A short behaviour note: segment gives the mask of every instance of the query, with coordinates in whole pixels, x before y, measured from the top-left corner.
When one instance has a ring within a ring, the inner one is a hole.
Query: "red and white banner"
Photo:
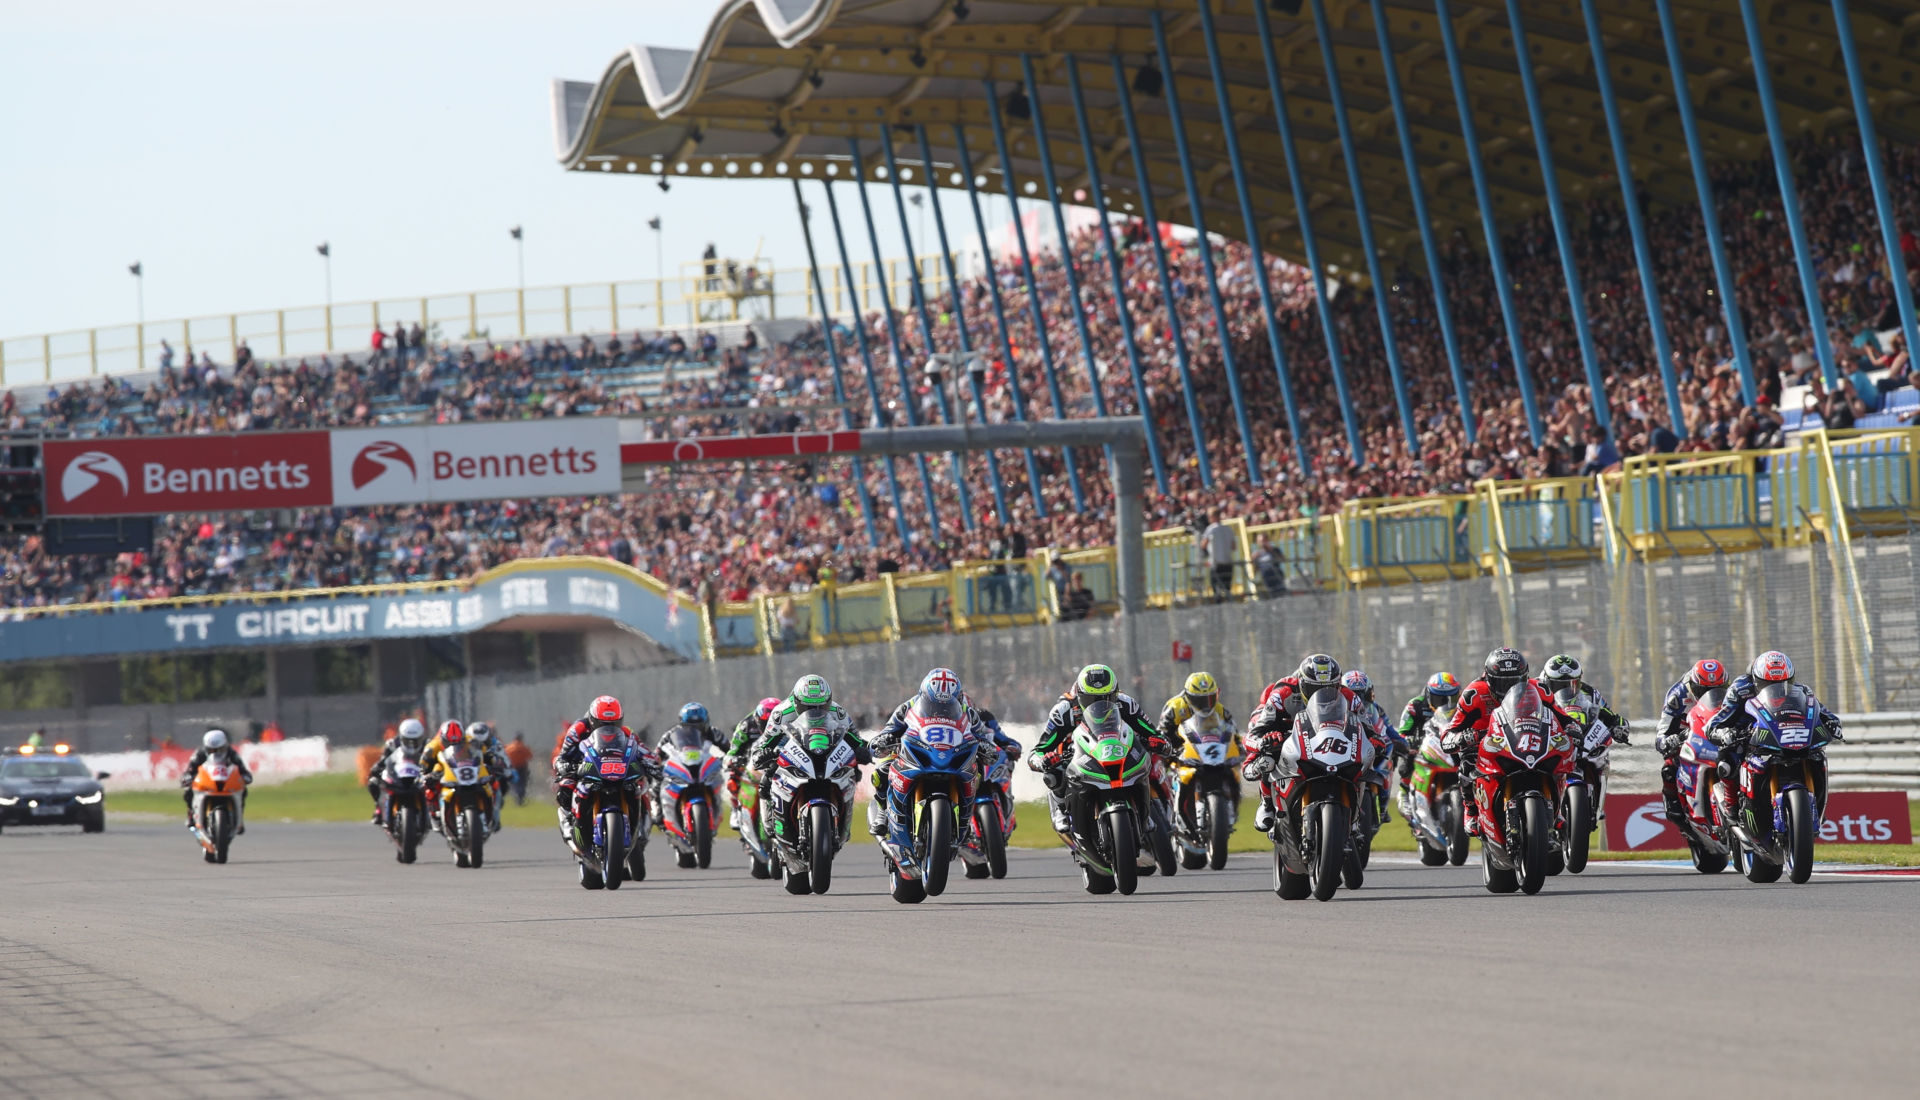
[[[44,447],[46,513],[51,516],[94,517],[618,493],[621,481],[620,422],[609,417],[461,425],[50,441]]]
[[[621,484],[619,422],[609,417],[442,426],[398,426],[393,428],[332,431],[331,478],[335,505],[356,505],[503,498],[593,495],[619,492]]]
[[[627,464],[665,464],[679,462],[738,460],[745,459],[773,459],[820,454],[858,452],[861,447],[861,433],[857,431],[736,436],[626,443],[619,448],[621,461]]]
[[[1898,791],[1831,791],[1818,838],[1823,843],[1892,844],[1912,844],[1912,823],[1906,794]],[[1606,798],[1607,849],[1611,851],[1645,851],[1685,849],[1686,843],[1680,832],[1665,817],[1662,797],[1657,794],[1609,794]]]
[[[54,516],[111,516],[325,506],[333,501],[328,431],[160,437],[137,437],[47,442],[43,448],[46,514]]]
[[[150,750],[115,753],[85,754],[83,758],[90,770],[105,771],[109,776],[108,783],[122,789],[153,785],[164,786],[177,782],[192,752],[185,746],[171,745]],[[329,742],[324,736],[290,738],[277,742],[241,742],[235,747],[255,778],[288,777],[327,771],[330,760]]]

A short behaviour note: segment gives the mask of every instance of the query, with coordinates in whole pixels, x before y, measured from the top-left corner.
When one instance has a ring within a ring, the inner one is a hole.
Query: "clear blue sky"
[[[651,277],[656,262],[648,217],[663,216],[668,271],[715,240],[723,255],[751,256],[758,241],[781,268],[802,266],[804,250],[785,181],[682,180],[666,195],[644,177],[563,172],[556,163],[549,102],[550,79],[596,80],[619,51],[632,42],[692,47],[703,32],[718,0],[558,0],[548,3],[428,0],[241,3],[233,0],[67,0],[62,4],[10,5],[0,50],[0,337],[132,322],[137,307],[130,263],[144,263],[148,319],[319,304],[325,293],[318,242],[332,243],[335,301],[513,286],[517,275],[509,226],[524,224],[529,285]],[[890,213],[883,221],[883,252],[902,254]]]

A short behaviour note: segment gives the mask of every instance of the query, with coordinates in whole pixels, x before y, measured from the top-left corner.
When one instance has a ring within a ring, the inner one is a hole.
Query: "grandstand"
[[[1153,426],[1157,483],[1149,487],[1148,526],[1174,528],[1226,517],[1258,526],[1336,514],[1353,501],[1473,494],[1481,483],[1580,477],[1641,454],[1748,452],[1787,444],[1798,429],[1898,427],[1920,406],[1906,350],[1920,154],[1911,118],[1915,39],[1905,23],[1856,4],[1864,65],[1841,66],[1833,22],[1809,24],[1822,5],[1776,4],[1767,17],[1811,45],[1778,59],[1782,90],[1817,71],[1834,87],[1778,91],[1795,191],[1821,201],[1785,204],[1763,134],[1768,113],[1740,64],[1738,14],[1626,4],[1571,5],[1531,29],[1547,97],[1513,79],[1501,7],[1460,5],[1461,62],[1413,7],[1351,4],[1288,14],[1235,3],[1146,11],[1017,4],[882,3],[843,25],[825,0],[788,25],[768,5],[729,4],[700,50],[623,53],[598,84],[556,88],[562,160],[570,169],[804,179],[816,245],[805,308],[833,323],[746,344],[741,326],[709,358],[675,352],[662,331],[446,343],[409,359],[332,354],[258,362],[201,359],[147,380],[67,384],[40,404],[0,397],[13,431],[78,435],[648,413],[658,437],[937,421],[1143,413]],[[31,536],[9,539],[4,601],[13,607],[454,578],[523,556],[590,553],[626,561],[689,593],[735,602],[917,569],[1105,545],[1109,488],[1095,456],[1039,453],[867,467],[863,484],[848,464],[703,472],[618,500],[485,503],[264,517],[176,516],[162,524],[153,552],[121,558],[51,558]],[[1066,252],[1000,255],[973,280],[934,260],[882,282],[881,311],[848,241],[908,185],[959,187],[979,201],[1090,201],[1097,167],[1112,224],[1070,235]],[[1598,137],[1609,131],[1593,60],[1567,17],[1598,17],[1623,114],[1638,126],[1631,163],[1657,309],[1648,312],[1631,222]],[[1692,127],[1660,99],[1663,17],[1688,30],[1681,58],[1701,119]],[[1242,238],[1235,176],[1269,181],[1247,191],[1262,245],[1171,236],[1143,218],[1149,197],[1162,215]],[[1270,19],[1294,134],[1274,133],[1257,27]],[[1484,226],[1455,142],[1462,121],[1478,126],[1492,200]],[[906,367],[937,351],[977,357],[978,373],[952,395]],[[1878,187],[1845,101],[1851,77],[1880,126]],[[1341,158],[1354,161],[1379,236],[1373,262],[1356,245],[1367,218],[1342,196]],[[1812,325],[1799,287],[1794,237],[1810,242],[1823,328]],[[1525,120],[1542,105],[1560,171],[1541,174]],[[1715,289],[1720,259],[1732,273],[1744,339],[1737,348]],[[1222,139],[1215,71],[1233,108],[1244,165]],[[1700,162],[1720,235],[1710,232],[1683,166]],[[1340,82],[1360,136],[1327,121]],[[1037,13],[1052,19],[989,48],[998,28]],[[1275,183],[1301,168],[1304,216]],[[1402,93],[1381,80],[1380,47],[1393,48]],[[1473,109],[1455,113],[1450,78],[1460,69]],[[1386,130],[1410,130],[1408,178]],[[1316,45],[1330,18],[1336,82]],[[1509,285],[1496,280],[1485,249],[1490,227]],[[1143,150],[1146,185],[1127,174],[1129,147]],[[983,73],[1003,82],[995,98],[980,94]]]

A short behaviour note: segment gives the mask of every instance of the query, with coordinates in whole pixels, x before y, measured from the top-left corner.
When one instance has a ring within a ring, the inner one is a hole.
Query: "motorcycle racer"
[[[1683,677],[1666,691],[1661,708],[1661,724],[1653,745],[1662,758],[1661,774],[1663,802],[1667,818],[1677,824],[1686,817],[1677,786],[1678,756],[1687,739],[1688,716],[1697,700],[1713,689],[1727,687],[1729,683],[1726,666],[1718,659],[1706,658],[1696,662]]]
[[[1441,747],[1459,758],[1463,782],[1471,777],[1480,738],[1484,735],[1493,712],[1516,685],[1527,684],[1538,694],[1544,708],[1558,724],[1573,722],[1538,679],[1531,678],[1529,665],[1524,656],[1511,647],[1502,646],[1490,652],[1483,666],[1482,675],[1463,690],[1459,704],[1447,726]],[[1470,800],[1466,824],[1469,835],[1479,836],[1478,805]]]
[[[424,755],[427,738],[424,725],[418,718],[407,718],[400,723],[396,736],[384,744],[378,757],[372,764],[368,773],[366,788],[373,800],[374,806],[371,820],[374,825],[384,825],[381,809],[382,797],[385,792],[385,772],[387,763],[395,752],[403,750],[410,751],[418,758]]]
[[[688,702],[681,707],[677,716],[677,725],[669,728],[656,743],[656,753],[664,758],[676,732],[687,728],[697,732],[706,743],[725,751],[729,748],[728,737],[712,725],[707,707],[700,702]]]
[[[230,743],[224,730],[210,729],[203,735],[202,747],[193,754],[183,768],[180,782],[184,801],[187,808],[187,827],[193,828],[193,800],[192,783],[201,766],[211,759],[225,763],[239,771],[246,786],[240,791],[239,808],[236,814],[236,834],[245,834],[244,809],[247,791],[253,782],[251,772]]]
[[[923,678],[916,693],[898,706],[869,744],[875,759],[889,758],[897,753],[900,741],[906,733],[909,713],[922,701],[953,708],[966,733],[978,740],[989,742],[1000,749],[1017,755],[1022,748],[1018,741],[1004,734],[993,714],[975,706],[963,690],[958,676],[951,669],[940,667],[932,670]],[[872,773],[874,796],[891,807],[890,766],[879,763]],[[884,825],[870,819],[869,830],[876,836],[885,835]],[[970,807],[961,807],[964,820],[971,822]]]
[[[1428,724],[1439,710],[1453,705],[1460,695],[1461,686],[1453,674],[1442,671],[1430,677],[1422,693],[1409,700],[1403,708],[1395,729],[1409,745],[1410,752],[1400,760],[1397,770],[1398,781],[1403,787],[1410,781],[1414,756]]]
[[[1206,671],[1198,671],[1187,677],[1180,692],[1167,700],[1163,705],[1156,729],[1160,736],[1169,743],[1176,757],[1185,749],[1185,737],[1180,731],[1181,726],[1193,717],[1211,715],[1217,718],[1224,726],[1232,727],[1233,721],[1230,712],[1220,701],[1218,683]]]
[[[825,678],[816,674],[810,674],[800,678],[787,698],[769,714],[762,733],[748,754],[748,765],[757,773],[765,773],[775,760],[783,734],[781,727],[785,721],[805,710],[823,708],[844,727],[845,740],[853,749],[856,762],[863,765],[872,763],[872,751],[854,728],[854,724],[843,708],[833,701],[832,690]]]
[[[619,699],[609,695],[602,695],[593,700],[583,717],[568,726],[553,760],[554,785],[556,801],[562,814],[563,831],[570,835],[574,827],[574,803],[577,787],[570,774],[573,765],[581,759],[581,746],[592,730],[602,725],[619,725],[623,733],[632,738],[632,731],[622,723],[623,713]],[[634,737],[638,755],[638,766],[649,783],[658,779],[662,769],[650,746]]]
[[[1317,653],[1305,657],[1295,672],[1277,680],[1263,691],[1260,703],[1250,716],[1244,741],[1248,755],[1241,773],[1246,780],[1260,782],[1261,802],[1256,814],[1255,828],[1263,832],[1270,828],[1275,813],[1271,787],[1266,782],[1292,729],[1294,718],[1305,706],[1307,699],[1322,689],[1333,688],[1341,692],[1350,714],[1360,709],[1360,698],[1341,683],[1341,670],[1337,661],[1327,654]]]
[[[1549,658],[1542,670],[1541,684],[1551,694],[1558,696],[1563,690],[1573,689],[1576,698],[1581,699],[1591,720],[1605,726],[1615,744],[1630,745],[1629,724],[1612,706],[1604,694],[1583,679],[1585,669],[1577,659],[1565,654],[1560,654]]]
[[[1048,788],[1050,808],[1056,831],[1064,833],[1070,829],[1065,802],[1060,795],[1066,785],[1064,771],[1072,746],[1072,733],[1082,720],[1085,706],[1102,701],[1114,704],[1120,718],[1153,754],[1170,759],[1174,754],[1171,745],[1147,720],[1138,702],[1129,695],[1118,690],[1117,676],[1111,666],[1086,665],[1078,675],[1073,687],[1062,695],[1051,710],[1041,733],[1027,757],[1028,767],[1042,774]]]
[[[1798,693],[1805,705],[1810,727],[1822,729],[1832,742],[1844,742],[1839,717],[1821,704],[1810,689],[1796,682],[1792,662],[1783,652],[1770,650],[1756,657],[1746,674],[1735,679],[1729,687],[1724,704],[1706,723],[1706,735],[1721,747],[1717,773],[1728,782],[1737,807],[1740,799],[1739,784],[1735,779],[1743,762],[1746,744],[1755,719],[1745,705],[1766,686],[1779,683]]]
[[[1370,678],[1362,669],[1350,669],[1342,676],[1342,685],[1360,700],[1362,720],[1373,742],[1374,764],[1371,772],[1376,785],[1376,820],[1382,824],[1388,820],[1387,806],[1390,777],[1399,761],[1412,759],[1408,743],[1388,721],[1385,710],[1375,701],[1375,688]]]

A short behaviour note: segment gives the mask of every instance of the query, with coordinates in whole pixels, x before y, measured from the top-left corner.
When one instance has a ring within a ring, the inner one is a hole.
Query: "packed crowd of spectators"
[[[1445,243],[1444,276],[1478,433],[1468,443],[1428,283],[1404,271],[1385,290],[1411,398],[1416,443],[1402,432],[1370,290],[1340,287],[1331,306],[1365,460],[1352,461],[1308,272],[1271,258],[1267,270],[1310,469],[1300,469],[1288,431],[1248,249],[1215,249],[1228,331],[1218,332],[1196,245],[1167,236],[1173,295],[1165,299],[1145,226],[1121,229],[1122,287],[1114,288],[1097,230],[1070,242],[1078,300],[1058,252],[1034,257],[1043,332],[1039,332],[1017,260],[962,284],[958,316],[950,297],[863,320],[876,367],[869,383],[856,334],[843,323],[780,346],[718,349],[709,333],[693,347],[674,334],[429,349],[419,332],[382,335],[370,356],[266,366],[243,346],[230,368],[164,353],[159,377],[141,391],[119,381],[69,386],[48,399],[38,418],[51,431],[116,434],[652,412],[656,438],[939,421],[941,397],[911,364],[960,347],[960,325],[987,360],[979,401],[964,381],[955,391],[969,419],[1095,415],[1095,387],[1110,414],[1140,412],[1117,308],[1123,299],[1131,315],[1152,419],[1165,457],[1167,491],[1148,490],[1150,526],[1201,525],[1209,514],[1278,520],[1337,508],[1345,499],[1464,491],[1479,479],[1591,474],[1638,452],[1768,447],[1782,438],[1786,389],[1811,382],[1804,411],[1838,428],[1879,410],[1910,375],[1906,349],[1866,335],[1898,324],[1858,144],[1840,137],[1802,144],[1795,156],[1806,212],[1840,382],[1822,386],[1771,163],[1715,166],[1715,199],[1735,267],[1760,400],[1743,401],[1697,208],[1649,211],[1663,312],[1673,346],[1682,422],[1671,424],[1622,207],[1600,198],[1574,210],[1581,281],[1612,423],[1611,438],[1597,427],[1551,228],[1544,213],[1508,228],[1505,245],[1543,436],[1531,441],[1489,265],[1464,231]],[[1037,487],[1018,453],[868,462],[827,462],[737,470],[655,471],[646,491],[614,500],[526,501],[302,513],[279,527],[237,516],[169,517],[150,556],[50,559],[32,538],[1,543],[0,603],[10,605],[463,576],[514,556],[589,553],[625,560],[703,598],[808,588],[829,568],[841,582],[1054,546],[1065,549],[1110,541],[1110,491],[1097,451],[1077,453],[1081,508],[1059,453],[1036,454]],[[1920,272],[1920,148],[1888,149],[1909,271]],[[1172,331],[1183,332],[1212,485],[1204,484]],[[1224,377],[1230,353],[1248,411],[1253,478]],[[823,344],[831,337],[846,368],[842,413]],[[655,370],[651,396],[620,380],[641,366]],[[993,295],[998,288],[1013,356],[1003,354]],[[996,515],[994,475],[1004,484],[1008,517]],[[1094,346],[1082,349],[1074,312],[1082,312]],[[31,420],[8,402],[0,415],[22,428]],[[861,497],[874,507],[871,543]]]

